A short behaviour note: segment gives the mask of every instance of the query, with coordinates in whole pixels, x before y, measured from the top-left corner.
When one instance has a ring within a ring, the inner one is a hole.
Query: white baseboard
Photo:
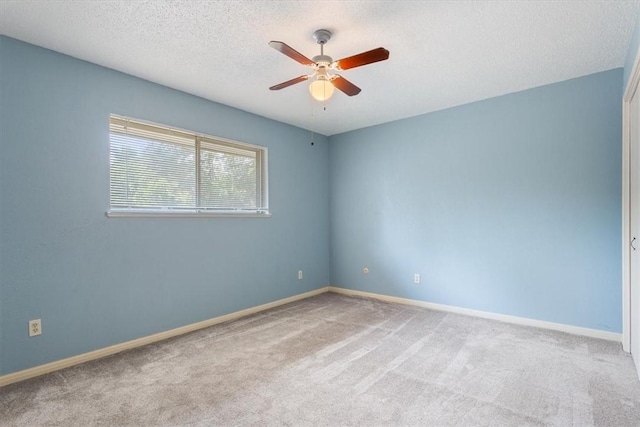
[[[243,317],[289,303],[327,292],[329,287],[324,287],[315,290],[246,309],[232,313],[158,333],[107,347],[38,366],[20,371],[0,376],[0,387],[59,370],[89,361],[97,359],[127,350],[153,343],[211,326]]]
[[[0,387],[90,361],[194,331],[225,322],[240,318],[292,302],[304,299],[327,292],[372,298],[388,302],[414,306],[471,316],[496,320],[514,324],[529,326],[558,331],[584,336],[612,341],[621,342],[622,334],[598,330],[519,317],[499,314],[416,300],[336,287],[329,286],[268,303],[210,319],[103,348],[20,371],[0,376]]]
[[[389,302],[415,306],[436,310],[477,317],[496,320],[508,323],[534,327],[563,332],[571,334],[601,339],[618,342],[621,342],[622,334],[618,333],[574,326],[520,317],[493,313],[423,301],[397,297],[343,288],[331,286],[329,286],[328,291],[346,295],[367,297]]]

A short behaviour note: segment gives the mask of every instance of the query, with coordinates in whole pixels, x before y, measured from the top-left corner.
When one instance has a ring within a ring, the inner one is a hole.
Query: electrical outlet
[[[300,270],[298,272],[298,279],[301,280],[303,279],[303,272],[304,271]]]
[[[414,274],[414,282],[415,284],[419,284],[421,280],[420,275],[421,274]]]
[[[29,337],[37,336],[42,334],[42,332],[41,319],[34,319],[36,320],[31,320],[27,323],[29,323]]]

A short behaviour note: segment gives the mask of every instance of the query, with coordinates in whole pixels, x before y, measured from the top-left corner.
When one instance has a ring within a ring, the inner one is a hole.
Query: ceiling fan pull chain
[[[315,119],[314,106],[312,101],[311,105],[312,111],[312,130],[311,128],[312,136],[312,145],[314,144],[315,134],[314,129],[315,131]]]

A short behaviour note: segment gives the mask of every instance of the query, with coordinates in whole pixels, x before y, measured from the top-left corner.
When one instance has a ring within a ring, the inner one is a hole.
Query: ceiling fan
[[[389,58],[389,51],[381,47],[355,55],[334,61],[330,56],[324,55],[324,45],[330,40],[332,33],[324,28],[313,32],[314,39],[320,46],[320,55],[308,58],[281,41],[270,41],[268,45],[275,49],[302,64],[314,68],[312,74],[306,74],[273,86],[268,89],[273,90],[279,90],[316,77],[309,87],[312,96],[319,101],[324,101],[332,97],[334,87],[351,97],[360,93],[361,89],[338,74],[333,73],[334,70],[346,70],[385,60]]]

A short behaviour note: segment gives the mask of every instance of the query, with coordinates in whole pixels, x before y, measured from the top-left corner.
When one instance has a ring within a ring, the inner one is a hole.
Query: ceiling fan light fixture
[[[309,85],[309,89],[312,96],[315,99],[322,102],[328,100],[333,95],[334,89],[333,85],[326,77],[322,76],[317,76],[319,77]]]

